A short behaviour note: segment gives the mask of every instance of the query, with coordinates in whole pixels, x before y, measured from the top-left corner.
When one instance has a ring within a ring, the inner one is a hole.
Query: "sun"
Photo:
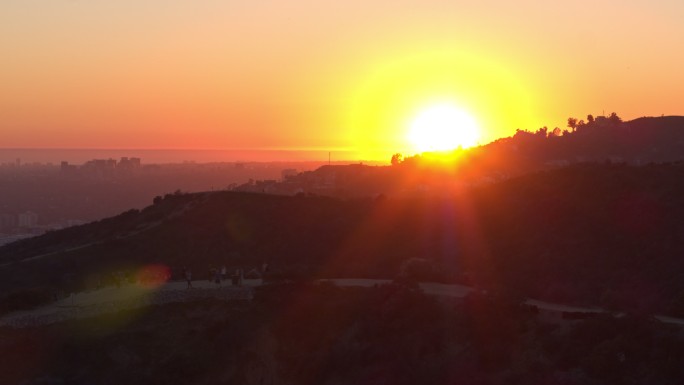
[[[420,111],[412,121],[409,128],[407,139],[416,150],[421,152],[442,151],[449,151],[459,147],[466,148],[476,145],[480,137],[480,131],[475,119],[465,111],[451,104],[445,103],[430,106]]]

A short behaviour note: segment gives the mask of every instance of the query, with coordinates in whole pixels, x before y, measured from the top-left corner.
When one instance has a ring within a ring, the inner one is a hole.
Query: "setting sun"
[[[408,136],[409,141],[417,151],[446,151],[455,149],[459,147],[470,147],[476,144],[480,135],[479,129],[475,120],[470,114],[450,104],[442,104],[429,107],[419,112],[410,125]]]

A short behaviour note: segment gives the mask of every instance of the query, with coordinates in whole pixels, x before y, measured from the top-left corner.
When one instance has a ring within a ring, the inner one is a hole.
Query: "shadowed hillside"
[[[640,166],[585,164],[521,177],[452,195],[419,194],[411,198],[387,198],[348,200],[308,196],[289,197],[225,192],[169,195],[141,211],[130,211],[112,218],[0,247],[0,280],[3,290],[37,287],[77,290],[116,270],[134,270],[145,264],[165,264],[177,271],[184,266],[192,268],[198,278],[205,278],[210,265],[254,267],[268,261],[277,277],[368,277],[391,278],[403,271],[425,280],[453,281],[555,301],[591,304],[638,312],[664,311],[681,316],[684,309],[684,262],[684,164]]]
[[[365,289],[338,288],[328,285],[276,285],[261,288],[252,302],[229,302],[207,301],[149,307],[137,312],[121,312],[44,327],[18,330],[0,328],[0,382],[4,384],[326,384],[436,384],[462,383],[486,385],[529,384],[589,385],[646,383],[653,384],[676,384],[683,375],[684,343],[676,328],[638,317],[613,318],[606,316],[575,322],[561,327],[540,322],[529,311],[504,301],[471,297],[464,302],[440,301],[404,286],[389,285]]]

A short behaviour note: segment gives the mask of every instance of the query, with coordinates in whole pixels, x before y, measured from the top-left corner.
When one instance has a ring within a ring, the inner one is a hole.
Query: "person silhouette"
[[[192,275],[191,270],[187,269],[185,269],[185,278],[187,282],[187,288],[185,289],[189,289],[192,288]]]

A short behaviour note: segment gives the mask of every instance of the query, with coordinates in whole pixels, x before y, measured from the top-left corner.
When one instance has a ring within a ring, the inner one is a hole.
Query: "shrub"
[[[44,287],[36,287],[32,288],[15,290],[9,293],[0,300],[0,314],[8,313],[8,312],[31,309],[41,305],[47,304],[53,300],[53,292],[50,288]]]

